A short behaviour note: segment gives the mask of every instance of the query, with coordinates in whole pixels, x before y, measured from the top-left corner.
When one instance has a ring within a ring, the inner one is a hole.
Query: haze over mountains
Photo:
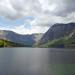
[[[37,44],[36,48],[37,47],[46,47],[47,44],[48,46],[49,47],[64,47],[64,43],[69,42],[69,44],[73,45],[72,44],[72,42],[74,46],[75,42],[75,39],[74,41],[75,37],[75,23],[69,23],[65,24],[61,23],[62,24],[58,23],[56,24],[55,24],[51,27],[49,29],[46,33],[42,34],[41,33],[37,34],[25,35],[21,35],[16,33],[12,31],[2,30],[0,30],[0,39],[6,40],[9,41],[16,43],[22,44],[24,47],[34,47],[35,44]],[[59,44],[58,46],[58,41],[59,42],[62,42],[60,43]],[[51,46],[52,44],[56,46]],[[68,37],[67,38],[67,39],[64,38]],[[69,41],[70,40],[72,41]],[[57,46],[56,45],[57,43]]]
[[[24,45],[28,47],[32,47],[34,44],[35,42],[36,44],[36,40],[37,42],[40,38],[42,34],[38,33],[40,34],[33,34],[31,35],[27,34],[29,35],[24,35],[18,34],[12,31],[4,30],[0,30],[0,39],[2,39],[10,41],[15,43],[19,43]]]

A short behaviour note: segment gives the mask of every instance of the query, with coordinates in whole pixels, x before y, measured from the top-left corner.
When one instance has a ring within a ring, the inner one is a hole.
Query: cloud
[[[13,19],[14,17],[14,19],[24,17],[22,16],[31,15],[36,16],[36,15],[41,13],[42,14],[47,12],[52,15],[62,16],[67,15],[67,14],[72,12],[75,11],[75,1],[73,0],[0,0],[0,13],[3,17],[4,14],[5,17]]]
[[[12,6],[9,1],[10,0],[1,0],[0,3],[0,16],[7,18],[11,18],[9,17],[14,18],[16,15],[16,11]]]
[[[44,33],[50,28],[48,27],[44,27],[36,26],[32,26],[31,29],[25,27],[25,25],[21,25],[17,26],[13,26],[12,28],[6,27],[8,28],[1,26],[0,25],[0,30],[8,30],[13,31],[19,34],[31,34],[40,33]]]
[[[20,34],[28,34],[41,33],[45,33],[48,29],[48,27],[43,27],[43,28],[39,26],[32,26],[31,29],[25,28],[24,25],[20,25],[22,26],[16,26],[13,28],[11,30]]]
[[[64,23],[71,22],[75,22],[75,15],[74,17],[75,13],[75,1],[73,0],[0,0],[0,16],[10,20],[22,19],[22,18],[27,16],[31,16],[35,19],[30,20],[26,19],[28,20],[25,19],[25,22],[29,23],[31,26],[32,27],[31,30],[28,29],[23,26],[25,25],[21,25],[18,27],[13,28],[15,29],[10,29],[20,33],[24,32],[25,34],[25,32],[28,33],[30,32],[31,33],[37,32],[41,30],[41,31],[41,32],[45,32],[44,30],[47,30],[48,28],[49,27],[55,23]],[[22,29],[22,31],[18,31],[21,29]],[[41,28],[44,29],[42,30],[41,29]]]

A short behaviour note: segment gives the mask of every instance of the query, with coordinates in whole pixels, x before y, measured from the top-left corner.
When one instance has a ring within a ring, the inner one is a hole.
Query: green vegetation
[[[75,64],[50,64],[49,68],[51,69],[49,71],[50,75],[75,75]]]
[[[24,47],[25,45],[13,42],[6,40],[0,39],[0,47]]]
[[[49,42],[45,44],[40,46],[41,47],[49,48],[50,47],[57,47],[59,45],[63,45],[64,42],[63,39],[55,39],[57,40],[49,41]]]
[[[48,43],[42,45],[38,45],[39,47],[52,48],[75,48],[75,38],[74,37],[70,37],[68,36],[63,38],[52,40],[54,41],[48,41]]]

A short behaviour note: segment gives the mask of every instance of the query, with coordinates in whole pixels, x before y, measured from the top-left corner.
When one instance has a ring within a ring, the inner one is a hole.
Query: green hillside
[[[40,45],[38,46],[40,47],[53,48],[75,48],[75,33],[72,33],[68,36],[66,36],[62,38],[53,40],[52,41],[48,41],[46,44]],[[72,36],[72,34],[73,34],[73,35]]]
[[[0,47],[25,47],[25,45],[18,43],[13,42],[6,40],[0,39]]]

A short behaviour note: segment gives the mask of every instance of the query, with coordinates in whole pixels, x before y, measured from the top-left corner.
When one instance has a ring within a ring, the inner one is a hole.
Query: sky
[[[75,22],[75,0],[0,0],[0,29],[5,30],[11,30],[17,33],[22,34],[28,34],[41,33],[45,33],[53,24],[58,23],[64,23]]]

